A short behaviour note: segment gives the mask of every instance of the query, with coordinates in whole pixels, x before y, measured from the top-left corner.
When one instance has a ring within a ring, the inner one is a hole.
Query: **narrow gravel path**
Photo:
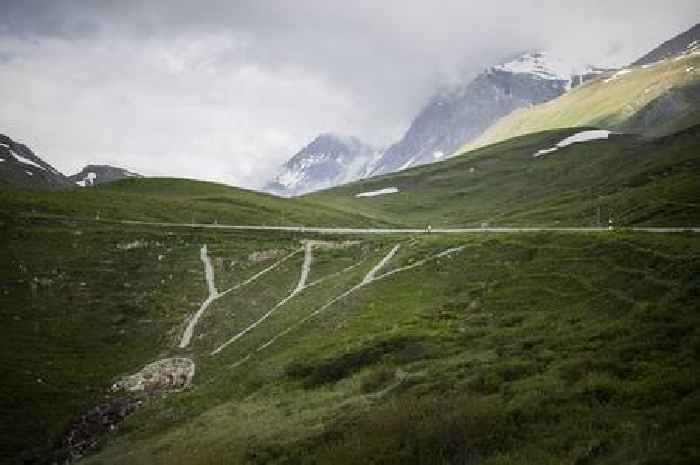
[[[386,256],[382,258],[378,264],[369,271],[363,279],[361,285],[365,285],[373,281],[377,272],[381,270],[394,256],[398,252],[400,245],[396,244],[390,251]]]
[[[260,352],[272,345],[279,339],[318,315],[339,301],[347,297],[358,290],[374,282],[384,279],[397,273],[409,270],[446,256],[462,251],[466,247],[462,246],[447,249],[439,253],[425,258],[403,267],[398,268],[376,277],[376,273],[390,261],[398,250],[398,244],[371,270],[367,274],[361,282],[332,299],[308,315],[279,333],[257,348],[254,352],[249,354],[230,367],[235,367],[250,359],[255,352]]]
[[[281,231],[332,234],[373,235],[380,234],[427,234],[424,228],[344,228],[322,227],[287,226],[230,225],[218,224],[199,224],[181,223],[149,222],[126,220],[100,220],[104,223],[110,222],[129,225],[145,225],[163,227],[176,227],[200,229],[240,230],[261,231]],[[553,232],[612,232],[617,231],[655,233],[674,233],[693,232],[700,233],[700,226],[673,227],[643,226],[632,226],[628,227],[622,227],[611,230],[607,227],[496,227],[474,228],[435,228],[431,230],[431,234],[489,233],[489,232],[504,233]]]
[[[215,355],[219,353],[228,346],[236,341],[252,330],[272,315],[276,311],[304,289],[306,286],[311,266],[313,245],[312,241],[307,241],[304,246],[304,258],[298,282],[296,286],[289,295],[283,299],[257,320],[242,330],[210,353],[210,355]]]
[[[178,348],[186,348],[190,343],[196,326],[200,318],[211,304],[216,300],[223,297],[229,293],[246,285],[249,284],[265,274],[275,269],[282,263],[300,252],[300,250],[296,250],[244,281],[232,287],[221,293],[216,290],[214,279],[214,271],[209,258],[206,244],[200,249],[200,258],[204,265],[205,273],[209,294],[206,300],[203,302],[198,310],[189,321],[184,331]]]
[[[206,243],[200,250],[200,259],[203,263],[205,272],[205,277],[208,287],[208,298],[203,302],[198,310],[190,320],[182,336],[179,346],[180,348],[184,348],[188,346],[191,340],[195,328],[200,318],[212,302],[217,298],[218,294],[214,281],[214,273],[210,258],[209,258]]]

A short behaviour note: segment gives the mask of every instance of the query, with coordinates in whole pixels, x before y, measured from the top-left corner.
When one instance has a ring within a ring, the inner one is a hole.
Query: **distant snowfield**
[[[396,187],[390,187],[374,191],[365,192],[356,194],[355,197],[359,198],[364,197],[373,197],[388,194],[398,193],[400,190]]]
[[[556,151],[561,148],[564,148],[572,144],[594,140],[607,139],[612,132],[607,130],[586,130],[578,133],[564,139],[551,148],[540,150],[532,156],[539,157]]]

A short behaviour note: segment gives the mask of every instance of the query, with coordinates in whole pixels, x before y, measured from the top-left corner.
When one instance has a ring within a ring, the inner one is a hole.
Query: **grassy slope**
[[[610,206],[641,205],[635,217],[689,222],[696,218],[696,131],[651,144],[627,137],[577,147],[540,160],[546,167],[533,166],[530,154],[561,139],[567,131],[541,134],[490,147],[465,157],[293,201],[201,183],[166,180],[136,180],[107,187],[59,194],[1,193],[3,214],[0,232],[0,316],[7,329],[0,343],[0,362],[6,373],[0,393],[0,459],[46,454],[74,415],[98,402],[114,379],[158,358],[177,355],[192,356],[198,364],[194,390],[150,400],[115,433],[102,438],[103,448],[85,463],[204,463],[464,463],[481,457],[484,463],[692,463],[700,458],[695,442],[700,412],[697,381],[700,340],[698,313],[698,239],[694,236],[552,234],[398,238],[363,238],[360,246],[317,252],[310,280],[326,277],[358,261],[361,265],[303,292],[251,333],[213,358],[208,352],[264,313],[297,284],[301,254],[251,286],[217,301],[201,321],[190,348],[176,349],[185,320],[207,294],[198,249],[208,243],[220,290],[247,278],[270,263],[249,261],[251,252],[274,249],[282,254],[300,246],[298,234],[195,231],[42,218],[42,214],[91,216],[100,208],[104,217],[188,221],[193,209],[199,222],[269,223],[282,211],[305,224],[367,224],[366,215],[378,223],[423,223],[441,215],[453,222],[494,212],[519,221],[550,217],[577,218],[586,203],[571,194],[553,202],[569,182],[574,193],[585,183],[606,173]],[[399,240],[404,245],[390,266],[405,265],[454,245],[466,245],[465,251],[370,285],[289,333],[242,365],[232,366],[261,345],[355,283]],[[369,200],[354,214],[353,189],[385,187],[386,180],[401,182],[402,194]],[[497,198],[489,205],[463,207],[465,177],[487,173],[472,195]],[[540,208],[520,212],[507,204],[523,189]],[[599,160],[571,165],[570,154]],[[139,240],[139,247],[128,250],[116,247]]]
[[[335,463],[342,464],[471,463],[478,458],[485,464],[636,463],[695,463],[700,457],[696,442],[700,409],[697,373],[700,348],[697,237],[690,236],[535,234],[514,236],[425,237],[404,242],[396,263],[405,264],[453,245],[466,245],[465,251],[371,285],[294,330],[241,366],[231,366],[257,345],[358,280],[394,243],[388,238],[367,244],[363,252],[373,259],[341,279],[307,291],[245,339],[213,358],[205,355],[220,336],[207,332],[191,350],[199,364],[195,390],[151,402],[125,424],[87,464],[248,464]],[[232,301],[210,315],[210,323],[227,321],[226,308]],[[249,311],[251,319],[265,310],[278,296]],[[286,271],[276,279],[294,281]]]
[[[0,457],[12,457],[23,451],[42,453],[52,447],[76,414],[96,404],[116,376],[135,371],[148,362],[166,355],[180,335],[185,317],[195,311],[206,295],[198,249],[205,242],[216,251],[224,240],[227,245],[217,256],[225,257],[226,270],[217,269],[220,284],[252,274],[262,265],[248,262],[246,257],[254,251],[275,248],[297,248],[299,243],[279,235],[272,239],[259,235],[191,233],[181,229],[173,230],[37,220],[20,220],[5,223],[0,230],[0,254],[3,258],[0,268],[0,316],[6,331],[0,342],[0,361],[7,378],[0,389],[0,410],[7,421],[0,422]],[[140,241],[139,247],[127,251],[117,246]]]
[[[526,109],[519,110],[501,119],[481,136],[465,145],[458,153],[462,153],[521,135],[552,129],[572,127],[593,126],[625,131],[642,132],[657,136],[671,133],[700,123],[700,114],[697,110],[700,104],[700,91],[687,92],[687,100],[677,118],[663,121],[655,121],[651,128],[638,127],[639,122],[634,118],[650,104],[668,92],[684,93],[686,89],[696,89],[700,84],[700,56],[695,55],[678,60],[668,59],[650,67],[630,67],[631,72],[609,82],[602,78],[591,81],[552,101]],[[690,72],[686,72],[690,68],[695,68]]]
[[[330,207],[311,206],[301,199],[289,199],[208,182],[180,179],[158,178],[124,179],[123,180],[90,188],[48,193],[34,191],[0,190],[0,203],[6,216],[35,216],[56,215],[71,218],[95,218],[98,213],[102,219],[209,223],[285,225],[326,225],[331,224],[344,225],[372,223],[358,215],[342,213]]]
[[[446,161],[357,182],[305,196],[311,201],[408,226],[421,227],[429,223],[435,227],[462,226],[477,226],[483,223],[495,225],[559,226],[596,226],[599,207],[603,223],[611,214],[618,225],[700,225],[700,188],[697,182],[700,165],[700,125],[674,135],[652,141],[629,135],[614,135],[610,139],[577,144],[539,158],[532,157],[538,150],[550,147],[580,129],[555,130],[520,137],[479,149]],[[399,187],[400,193],[369,198],[354,198],[356,193],[380,189],[391,186]]]

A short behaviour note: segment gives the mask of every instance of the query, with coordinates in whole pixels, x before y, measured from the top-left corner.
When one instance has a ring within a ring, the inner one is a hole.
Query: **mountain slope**
[[[478,149],[445,161],[357,182],[305,196],[309,200],[411,227],[478,227],[485,223],[493,225],[550,226],[587,226],[604,225],[610,216],[619,225],[643,224],[684,226],[700,224],[700,184],[696,181],[700,175],[700,124],[677,134],[654,140],[646,140],[634,135],[611,134],[608,139],[577,143],[555,151],[549,150],[565,139],[586,129],[562,129],[527,135]],[[398,192],[372,197],[357,197],[359,193],[380,191],[392,187]],[[549,151],[543,156],[534,156],[544,150]]]
[[[16,142],[7,136],[0,134],[0,186],[30,189],[54,190],[67,188],[71,186],[70,180],[36,155],[26,146]]]
[[[354,137],[348,137],[328,133],[320,135],[285,163],[276,178],[266,185],[264,190],[274,193],[287,196],[300,194],[333,186],[354,180],[364,176],[367,167],[376,156],[377,150]]]
[[[700,48],[700,22],[687,31],[665,42],[661,45],[639,59],[632,64],[634,66],[646,65],[660,61],[665,59],[674,57],[687,52],[690,50]]]
[[[610,76],[605,76],[589,82],[553,100],[531,108],[524,108],[502,118],[480,136],[464,145],[458,152],[463,152],[521,135],[550,129],[581,126],[595,126],[613,130],[632,132],[653,136],[668,134],[700,122],[700,52],[690,48],[677,56],[649,64],[625,68]]]
[[[548,101],[566,92],[574,83],[579,84],[603,71],[586,66],[578,66],[542,53],[527,53],[512,61],[488,69],[473,80],[455,91],[434,97],[428,105],[419,113],[402,139],[388,149],[376,165],[372,174],[382,174],[438,160],[450,155],[465,142],[479,135],[501,117],[517,109]]]
[[[79,172],[68,177],[70,181],[82,187],[91,186],[115,181],[120,179],[132,177],[141,177],[141,175],[122,168],[115,167],[108,165],[87,165]]]

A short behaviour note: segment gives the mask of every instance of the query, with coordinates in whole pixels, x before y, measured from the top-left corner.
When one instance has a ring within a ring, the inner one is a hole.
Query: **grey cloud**
[[[273,168],[320,131],[348,132],[382,145],[398,137],[420,106],[440,87],[467,77],[515,52],[528,49],[548,49],[596,63],[621,65],[638,57],[652,47],[693,24],[700,16],[700,7],[695,0],[677,0],[671,9],[666,2],[646,0],[568,2],[552,1],[439,1],[355,0],[351,3],[323,0],[163,1],[0,0],[0,56],[12,58],[0,61],[0,130],[14,131],[28,143],[40,146],[59,166],[74,169],[83,161],[128,161],[137,170],[212,178],[249,186],[260,185]],[[216,167],[216,174],[209,174],[204,163]]]

